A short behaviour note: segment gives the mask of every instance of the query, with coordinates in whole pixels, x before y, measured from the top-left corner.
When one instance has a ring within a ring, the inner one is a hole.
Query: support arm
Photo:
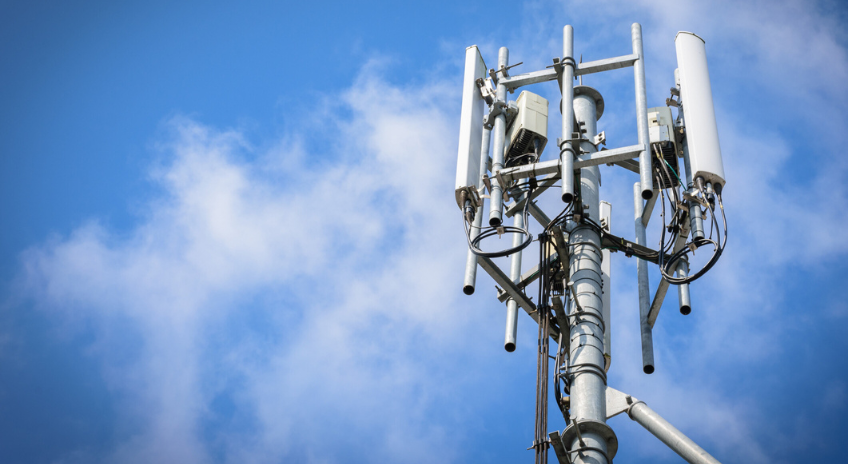
[[[631,396],[607,386],[606,391],[607,414],[609,418],[624,412],[633,420],[641,425],[689,463],[694,464],[719,464],[721,463],[649,407],[643,402]]]

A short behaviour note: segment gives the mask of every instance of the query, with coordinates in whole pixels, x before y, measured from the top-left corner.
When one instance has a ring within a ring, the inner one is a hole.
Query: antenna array
[[[546,69],[510,76],[508,48],[499,48],[497,68],[488,69],[476,45],[466,50],[455,197],[461,212],[469,248],[463,290],[468,295],[474,294],[478,264],[498,283],[498,300],[507,304],[505,350],[515,351],[519,307],[538,324],[537,399],[534,449],[537,463],[546,463],[550,446],[560,463],[611,463],[618,449],[617,437],[605,421],[624,411],[690,463],[718,463],[715,459],[640,401],[606,385],[610,362],[610,253],[619,252],[636,259],[643,369],[647,375],[655,371],[652,330],[670,284],[677,286],[681,314],[692,312],[689,284],[706,273],[719,260],[728,239],[721,193],[725,180],[703,39],[685,31],[675,37],[678,66],[674,85],[664,107],[648,108],[641,25],[632,24],[632,53],[608,59],[575,62],[572,26],[563,27],[563,56]],[[605,149],[606,134],[596,129],[604,110],[604,99],[598,90],[581,84],[584,75],[611,71],[632,66],[635,84],[637,144],[614,149]],[[634,190],[634,241],[612,234],[610,204],[599,199],[601,165],[617,166],[637,174]],[[519,88],[556,81],[561,94],[562,136],[555,141],[555,158],[543,161],[544,148],[548,147],[548,100],[524,89],[513,103],[506,96]],[[563,431],[548,432],[548,386],[554,381],[554,397],[567,425]],[[539,196],[558,184],[563,209],[551,219],[537,203]],[[648,248],[646,230],[658,199],[661,205],[662,225],[658,249]],[[700,247],[712,248],[710,258],[697,271],[689,273],[689,257]],[[512,235],[511,247],[486,252],[482,243],[495,236]],[[534,241],[538,243],[538,263],[522,274],[522,256]],[[658,265],[662,279],[651,299],[647,265]],[[508,276],[493,260],[509,256]],[[530,231],[530,216],[543,228],[536,237]],[[528,285],[537,283],[536,304],[527,293]],[[487,226],[483,225],[487,201],[489,206]],[[554,360],[554,376],[549,375],[550,359]],[[550,356],[551,340],[555,343],[555,356]],[[513,225],[503,224],[511,216]]]

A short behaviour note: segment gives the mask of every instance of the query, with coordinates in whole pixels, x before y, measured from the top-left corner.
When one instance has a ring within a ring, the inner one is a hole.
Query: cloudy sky
[[[602,2],[370,2],[144,2],[3,2],[0,13],[0,461],[26,463],[203,463],[514,462],[532,459],[536,332],[528,316],[520,317],[517,352],[503,351],[504,307],[495,300],[494,283],[481,272],[475,296],[461,294],[466,245],[453,194],[464,47],[477,43],[490,67],[496,63],[498,46],[508,46],[517,72],[541,69],[562,52],[561,27],[575,26],[575,51],[587,61],[630,53],[630,23],[644,27],[649,106],[663,106],[675,70],[674,35],[683,29],[705,38],[728,183],[724,194],[731,240],[718,266],[692,286],[693,313],[683,317],[671,292],[654,331],[657,373],[641,373],[634,260],[613,254],[613,354],[610,385],[645,401],[723,462],[779,463],[841,461],[848,424],[848,305],[843,294],[848,250],[848,160],[841,149],[848,144],[848,11],[836,1]],[[585,79],[605,96],[606,110],[599,124],[612,148],[636,143],[631,69]],[[621,442],[616,463],[680,462],[679,458],[625,416],[610,420]],[[613,203],[613,233],[632,238],[632,186],[636,175],[604,166],[602,198]],[[553,101],[559,98],[550,83],[532,89]],[[551,410],[551,429],[565,426],[557,410]],[[551,114],[550,133],[558,137],[559,114]],[[655,222],[648,238],[654,245],[659,234]]]

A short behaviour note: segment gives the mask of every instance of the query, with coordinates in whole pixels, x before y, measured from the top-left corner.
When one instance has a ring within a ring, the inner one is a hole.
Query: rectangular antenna
[[[484,101],[476,84],[477,79],[486,78],[486,66],[476,45],[466,48],[465,69],[462,87],[462,99],[456,181],[456,202],[461,209],[464,205],[460,205],[460,192],[463,188],[471,186],[477,187],[480,177],[481,145],[483,129]]]

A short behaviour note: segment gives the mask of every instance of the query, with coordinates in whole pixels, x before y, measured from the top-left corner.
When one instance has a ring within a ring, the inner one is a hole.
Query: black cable
[[[674,269],[674,264],[693,250],[687,245],[671,256],[666,263],[663,255],[660,255],[659,264],[660,270],[663,276],[669,283],[678,285],[691,282],[702,276],[714,266],[722,254],[727,242],[727,225],[725,213],[721,196],[721,188],[719,183],[716,194],[721,211],[722,217],[724,236],[723,241],[720,236],[713,240],[711,233],[710,238],[697,238],[690,242],[694,245],[696,249],[710,244],[714,247],[713,254],[705,265],[697,272],[686,277],[673,277]],[[714,209],[713,203],[707,202],[711,218],[711,228],[718,229],[718,223],[716,213]],[[700,194],[704,194],[703,189]],[[664,236],[665,228],[662,232]]]
[[[522,214],[524,221],[525,227],[521,228],[503,225],[496,227],[492,227],[486,228],[473,239],[471,239],[468,221],[463,214],[463,222],[469,247],[473,253],[477,255],[492,258],[507,256],[524,249],[532,243],[533,237],[529,230],[528,216],[529,212],[530,197],[532,190],[528,189],[525,203]],[[501,235],[505,233],[519,233],[525,235],[526,239],[519,245],[505,250],[493,252],[486,252],[479,248],[479,243],[484,239],[496,235]]]

